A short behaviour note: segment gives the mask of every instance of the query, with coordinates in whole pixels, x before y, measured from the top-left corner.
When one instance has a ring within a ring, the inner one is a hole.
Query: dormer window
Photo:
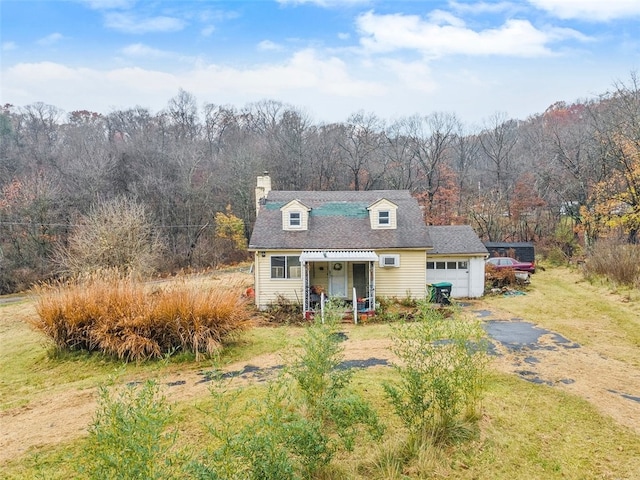
[[[293,200],[281,207],[282,217],[282,229],[286,231],[304,231],[309,229],[309,213],[311,209],[297,200]]]
[[[398,207],[395,203],[383,198],[366,207],[369,212],[370,225],[372,229],[397,229],[397,214]]]
[[[301,216],[300,212],[289,212],[289,227],[292,228],[300,228],[301,226]]]

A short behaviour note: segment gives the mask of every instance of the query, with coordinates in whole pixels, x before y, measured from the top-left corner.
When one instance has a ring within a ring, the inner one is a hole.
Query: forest
[[[601,238],[614,239],[625,244],[637,244],[640,238],[640,80],[633,71],[627,79],[613,82],[609,90],[588,101],[558,102],[525,120],[514,120],[499,112],[489,115],[482,126],[472,130],[450,112],[425,112],[388,121],[371,112],[357,111],[341,123],[317,124],[300,108],[269,99],[240,107],[198,102],[194,95],[182,89],[156,114],[140,106],[104,113],[83,110],[66,113],[55,106],[39,102],[25,106],[3,105],[0,112],[0,294],[23,290],[34,283],[82,270],[80,263],[126,264],[127,251],[117,242],[127,238],[127,248],[137,251],[138,267],[159,274],[213,267],[246,259],[246,244],[255,218],[254,189],[257,176],[268,170],[276,190],[342,190],[409,189],[421,204],[426,224],[471,224],[483,241],[533,241],[540,252],[551,252],[568,260],[584,253]]]

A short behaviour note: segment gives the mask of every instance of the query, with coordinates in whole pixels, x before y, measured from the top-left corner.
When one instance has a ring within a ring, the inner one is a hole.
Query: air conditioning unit
[[[394,267],[400,267],[400,258],[399,254],[389,254],[387,255],[381,255],[379,258],[379,266],[383,268]]]

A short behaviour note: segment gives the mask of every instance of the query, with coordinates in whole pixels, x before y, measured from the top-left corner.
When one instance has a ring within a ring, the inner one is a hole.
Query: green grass
[[[341,453],[334,462],[333,477],[347,480],[436,478],[516,480],[555,479],[636,479],[640,470],[640,435],[602,415],[587,401],[556,388],[533,384],[510,375],[491,373],[484,402],[480,434],[470,442],[427,450],[409,461],[407,435],[384,395],[382,383],[393,379],[396,373],[390,368],[378,367],[356,371],[351,385],[371,403],[388,427],[383,443],[359,445],[353,453]],[[489,297],[478,302],[479,307],[506,311],[507,318],[520,317],[544,326],[603,354],[636,366],[640,365],[639,335],[640,301],[636,292],[610,291],[604,286],[583,281],[578,273],[566,268],[556,268],[536,273],[525,296]],[[74,355],[53,356],[43,336],[32,330],[22,318],[33,313],[33,306],[27,301],[0,306],[0,363],[3,367],[0,382],[1,410],[23,406],[67,390],[93,388],[113,377],[120,381],[157,377],[168,373],[200,370],[211,362],[195,362],[188,357],[142,364],[122,364],[97,355]],[[82,438],[50,447],[39,447],[1,466],[3,479],[59,479],[80,478],[74,468],[74,459],[81,455],[86,439]],[[260,355],[287,353],[303,334],[302,327],[255,327],[223,351],[220,364],[248,360]],[[178,446],[182,452],[198,452],[212,439],[207,430],[208,412],[215,407],[211,396],[176,403],[171,427],[178,430]],[[352,340],[383,339],[389,337],[389,325],[373,323],[369,325],[343,325]],[[256,384],[242,390],[241,400],[261,399],[265,392],[265,384]],[[240,416],[229,421],[242,422]]]
[[[434,478],[434,471],[442,478],[531,480],[540,479],[635,479],[640,469],[640,436],[598,414],[588,402],[550,387],[535,385],[507,375],[494,374],[485,400],[481,437],[469,443],[435,450],[400,468],[407,476],[398,478]],[[398,456],[402,457],[405,438],[396,419],[390,415],[385,415],[388,428],[385,444],[361,444],[352,454],[344,454],[337,458],[343,478],[356,480],[393,478],[388,474]],[[39,452],[3,465],[3,473],[7,479],[46,478],[52,480],[78,478],[70,462],[82,451],[82,439],[54,448],[42,448]],[[207,396],[199,401],[176,404],[174,426],[179,428],[179,443],[182,450],[198,451],[210,438],[206,430],[207,410],[215,407]],[[393,378],[393,370],[379,367],[355,373],[352,385],[368,397],[379,412],[390,411],[379,382]],[[242,400],[262,397],[265,387],[257,385],[243,392]]]

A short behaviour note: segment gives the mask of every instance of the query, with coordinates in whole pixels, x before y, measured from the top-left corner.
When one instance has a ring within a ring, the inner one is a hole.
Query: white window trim
[[[391,226],[391,211],[389,210],[379,210],[378,213],[378,226],[381,227],[387,227]],[[383,218],[382,214],[386,214],[385,218],[384,216]]]
[[[302,213],[298,211],[292,211],[288,213],[288,225],[290,229],[301,229],[302,227]],[[297,224],[292,223],[292,217],[293,215],[297,215]]]

